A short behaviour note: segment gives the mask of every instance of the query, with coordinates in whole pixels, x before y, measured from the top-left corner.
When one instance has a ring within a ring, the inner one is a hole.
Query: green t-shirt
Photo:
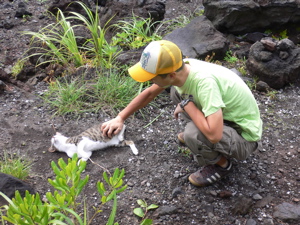
[[[251,91],[242,79],[232,71],[224,67],[214,64],[194,59],[184,59],[185,62],[191,65],[191,69],[187,79],[184,85],[180,87],[174,87],[184,99],[190,98],[206,117],[216,112],[221,108],[223,113],[223,119],[227,121],[233,122],[231,126],[236,129],[241,136],[248,141],[257,141],[261,139],[262,131],[262,123],[258,106],[254,97]]]

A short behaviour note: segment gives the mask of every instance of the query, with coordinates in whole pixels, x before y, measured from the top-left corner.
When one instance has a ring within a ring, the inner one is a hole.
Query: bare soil
[[[95,185],[97,181],[102,179],[103,167],[112,172],[116,168],[124,168],[126,172],[125,180],[129,188],[119,196],[118,201],[117,221],[123,225],[140,224],[140,219],[133,214],[133,209],[138,207],[137,200],[144,199],[149,204],[153,203],[161,207],[147,215],[154,220],[154,224],[182,225],[193,224],[244,224],[252,219],[258,224],[287,224],[273,217],[274,207],[279,204],[285,202],[299,204],[300,198],[300,175],[299,160],[300,148],[299,131],[300,127],[299,108],[300,86],[298,82],[280,90],[273,99],[263,93],[253,91],[258,102],[264,124],[264,130],[262,140],[264,150],[256,152],[244,161],[234,161],[234,171],[226,178],[209,187],[199,188],[193,186],[186,180],[189,174],[199,169],[196,162],[178,145],[176,139],[177,133],[183,130],[186,123],[182,120],[176,121],[173,117],[174,107],[171,103],[167,92],[155,101],[158,107],[148,106],[144,117],[139,112],[126,121],[126,138],[134,141],[141,154],[134,156],[128,147],[112,148],[94,152],[92,156],[93,163],[89,162],[83,175],[90,175],[90,180],[84,192],[91,214],[93,211],[92,206],[99,206],[99,196]],[[27,181],[43,196],[52,188],[46,179],[55,177],[50,166],[51,160],[56,162],[60,158],[67,159],[67,155],[60,153],[52,153],[48,152],[51,137],[56,130],[69,136],[77,134],[93,125],[111,119],[104,113],[87,113],[78,118],[70,116],[64,117],[52,117],[52,112],[43,103],[40,97],[48,88],[48,84],[44,82],[39,82],[35,85],[26,87],[6,82],[5,90],[0,95],[0,156],[4,151],[33,159],[31,174]],[[31,18],[25,19],[9,18],[17,21],[12,29],[0,29],[1,50],[0,54],[0,66],[7,69],[14,64],[21,55],[28,47],[29,40],[18,33],[23,30],[37,30],[48,22],[47,18],[42,19],[38,18],[45,8],[46,4],[27,1],[28,8],[33,14]],[[168,0],[167,5],[167,16],[171,17],[184,13],[187,7],[193,8],[195,6],[189,1]],[[2,19],[12,15],[12,9],[4,6],[9,3],[15,9],[19,1],[4,1],[0,7]],[[109,208],[98,216],[93,224],[105,224],[109,214]],[[162,113],[162,115],[149,125],[149,123]]]

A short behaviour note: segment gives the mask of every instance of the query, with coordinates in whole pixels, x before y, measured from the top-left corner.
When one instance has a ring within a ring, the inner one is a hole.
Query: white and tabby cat
[[[91,156],[93,151],[103,149],[111,146],[115,146],[119,147],[127,145],[131,148],[132,152],[136,155],[139,153],[133,141],[124,140],[124,133],[126,125],[124,125],[121,131],[111,139],[104,137],[101,131],[101,124],[92,127],[86,130],[78,135],[71,137],[67,137],[58,132],[51,138],[51,146],[49,149],[50,152],[60,151],[61,152],[65,152],[70,158],[76,153],[81,160],[87,161]]]

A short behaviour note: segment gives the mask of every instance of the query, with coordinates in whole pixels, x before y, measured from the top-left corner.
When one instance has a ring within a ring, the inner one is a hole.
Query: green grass
[[[231,65],[235,65],[239,60],[232,52],[231,50],[230,50],[226,52],[226,57],[225,55],[224,60],[230,64]]]
[[[74,64],[76,68],[86,64],[91,64],[94,66],[103,66],[110,69],[113,65],[113,61],[120,51],[116,46],[113,46],[108,43],[105,37],[105,33],[109,27],[104,26],[103,28],[99,26],[100,22],[98,12],[93,12],[84,4],[80,2],[76,2],[86,11],[87,17],[75,12],[71,12],[71,16],[65,17],[62,11],[59,8],[56,17],[56,22],[48,25],[37,32],[27,31],[22,33],[32,36],[31,49],[30,47],[29,52],[36,52],[29,55],[28,57],[39,56],[38,65],[49,63],[58,63],[65,66],[72,64]],[[78,37],[74,32],[74,28],[79,26],[83,26],[86,27],[91,37],[92,38],[87,39],[83,46],[78,46],[77,41]],[[80,25],[72,25],[72,20],[78,20],[84,23]]]
[[[38,66],[45,63],[63,65],[65,69],[61,76],[68,77],[81,66],[97,68],[98,72],[93,80],[84,80],[85,74],[77,74],[72,80],[63,78],[51,77],[49,89],[42,97],[45,103],[54,111],[54,115],[62,115],[73,114],[78,115],[82,113],[104,111],[114,116],[118,110],[124,107],[138,94],[146,87],[150,86],[149,82],[142,84],[135,82],[132,78],[128,76],[126,65],[121,68],[117,65],[115,60],[124,47],[126,49],[138,48],[145,45],[154,40],[160,40],[159,30],[165,25],[163,22],[159,24],[155,23],[149,18],[142,18],[134,15],[121,21],[114,25],[108,26],[110,19],[101,27],[100,19],[98,11],[93,12],[84,4],[80,2],[74,2],[85,11],[85,16],[75,12],[70,12],[69,16],[65,16],[59,9],[56,18],[56,22],[43,28],[38,32],[23,32],[33,37],[33,43],[39,43],[31,47],[30,52],[35,52],[27,57],[38,56]],[[81,46],[76,45],[79,37],[73,32],[77,26],[84,26],[89,33],[90,38],[86,39],[85,43]],[[117,31],[110,44],[105,38],[107,30],[114,27]],[[72,25],[76,20],[80,22],[76,25]]]
[[[118,70],[107,70],[107,74],[98,72],[94,79],[88,80],[79,77],[69,80],[71,79],[62,78],[51,84],[48,90],[42,97],[47,105],[49,105],[54,111],[54,115],[64,115],[71,114],[78,115],[85,112],[97,112],[101,110],[115,116],[117,110],[125,107],[139,92],[140,84],[133,80],[130,76],[123,74]]]
[[[18,59],[17,61],[12,68],[12,75],[15,79],[20,72],[21,72],[24,67],[25,61],[23,60]]]
[[[3,160],[0,160],[0,171],[3,173],[11,175],[17,178],[22,180],[26,180],[26,179],[29,175],[31,164],[32,163],[29,158],[20,157],[20,156],[14,154],[10,154],[5,151],[3,153]]]
[[[161,26],[156,26],[159,24],[156,22],[152,22],[151,18],[145,18],[139,17],[133,14],[132,17],[126,18],[117,22],[114,26],[117,31],[116,35],[112,39],[112,45],[118,45],[125,49],[136,49],[146,45],[152,41],[161,40],[162,38],[158,33]]]
[[[271,100],[275,100],[277,98],[276,94],[277,96],[278,92],[277,90],[270,90],[266,93],[266,97],[267,95]]]
[[[99,76],[95,84],[91,86],[92,93],[88,97],[94,100],[94,104],[95,111],[101,110],[106,111],[110,113],[115,114],[117,110],[123,108],[138,94],[139,84],[135,81],[129,76],[120,76],[117,72],[113,72],[108,76]]]
[[[66,78],[51,84],[48,90],[42,97],[46,104],[47,102],[55,112],[54,114],[61,115],[65,115],[71,113],[77,114],[82,113],[88,110],[88,107],[86,107],[87,98],[86,96],[87,90],[85,84],[77,79],[69,81]]]
[[[69,21],[74,19],[83,22],[82,26],[87,27],[91,35],[91,38],[87,40],[85,44],[82,49],[85,51],[85,54],[94,59],[94,65],[99,66],[104,66],[107,68],[111,68],[113,65],[113,61],[118,55],[121,52],[118,47],[109,44],[105,37],[105,35],[110,26],[107,26],[112,18],[107,21],[103,27],[99,26],[100,22],[99,12],[92,12],[86,5],[82,3],[77,1],[78,4],[86,11],[87,17],[75,12],[71,12],[72,16],[68,17]]]

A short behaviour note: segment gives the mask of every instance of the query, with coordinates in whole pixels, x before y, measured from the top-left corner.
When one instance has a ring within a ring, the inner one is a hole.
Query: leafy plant
[[[266,30],[265,33],[272,36],[272,38],[276,40],[280,40],[288,38],[287,31],[287,29],[284,29],[286,30],[278,31]]]
[[[141,225],[151,225],[153,221],[152,219],[146,218],[149,211],[150,210],[155,209],[159,207],[158,205],[152,204],[148,206],[146,202],[146,201],[140,199],[136,201],[138,203],[140,207],[133,210],[134,214],[141,218],[142,218],[142,220]]]
[[[247,74],[246,64],[246,60],[243,60],[242,63],[241,63],[237,65],[237,70],[243,75],[241,76],[246,76]]]
[[[230,50],[226,52],[226,56],[224,58],[225,61],[231,64],[234,64],[238,62],[238,58],[233,54],[231,50]]]
[[[158,36],[159,26],[157,27],[156,26],[158,22],[152,22],[152,18],[145,18],[139,17],[133,14],[133,16],[120,21],[116,24],[114,26],[118,31],[112,39],[112,44],[121,46],[122,48],[129,49],[135,49],[143,46],[147,44],[152,41],[161,40],[162,38],[159,34]]]
[[[256,82],[248,81],[246,81],[246,83],[250,90],[255,90],[256,88]]]
[[[276,94],[278,94],[278,91],[274,90],[270,90],[266,93],[266,97],[267,96],[271,99],[273,100],[276,99]]]
[[[178,152],[182,154],[186,157],[190,157],[192,155],[191,151],[187,148],[178,146]]]
[[[48,179],[48,182],[54,187],[55,191],[46,193],[46,197],[47,201],[42,201],[39,193],[31,194],[27,191],[23,199],[17,190],[15,196],[12,200],[0,192],[1,197],[2,196],[8,201],[9,205],[4,206],[5,211],[2,216],[2,220],[15,224],[31,224],[45,225],[49,224],[74,225],[86,225],[91,224],[96,215],[102,212],[102,206],[113,199],[113,204],[111,214],[106,224],[108,225],[119,224],[114,222],[116,214],[117,204],[117,194],[123,192],[127,187],[127,185],[123,185],[124,170],[115,169],[113,176],[108,176],[106,172],[103,173],[103,177],[106,183],[98,181],[97,184],[97,190],[101,197],[101,204],[95,211],[91,219],[88,219],[88,210],[89,208],[84,201],[83,213],[81,213],[77,206],[81,204],[78,200],[78,198],[89,179],[88,175],[83,178],[80,177],[86,166],[86,162],[82,161],[78,162],[78,158],[75,154],[72,159],[68,159],[68,163],[64,163],[63,159],[59,159],[57,164],[52,161],[51,164],[53,170],[56,176],[54,180]]]
[[[87,94],[87,89],[83,81],[76,79],[69,81],[65,79],[61,81],[57,80],[55,83],[51,83],[47,92],[42,96],[43,100],[56,110],[55,114],[64,115],[69,113],[73,113],[77,114],[88,110],[87,99],[86,92]]]
[[[9,154],[5,151],[3,151],[3,157],[1,161],[0,159],[0,171],[3,173],[5,173],[13,176],[22,180],[25,180],[29,175],[30,170],[32,161],[28,158],[20,157],[16,155],[12,154]]]
[[[27,57],[39,56],[38,66],[45,63],[58,63],[64,65],[73,64],[77,67],[90,63],[89,59],[93,58],[92,63],[95,66],[103,66],[107,68],[112,68],[112,62],[120,52],[116,46],[112,46],[106,41],[105,36],[106,30],[108,29],[107,24],[110,20],[105,24],[104,28],[101,29],[98,11],[93,12],[84,4],[80,2],[75,2],[83,8],[88,16],[87,18],[80,14],[75,12],[71,12],[71,16],[65,17],[62,11],[59,8],[56,18],[56,23],[49,24],[38,32],[27,31],[23,33],[26,35],[31,35],[33,39],[31,44],[38,43],[37,47],[31,47],[29,52],[32,51],[36,52],[31,54]],[[91,35],[91,38],[87,40],[82,46],[78,46],[77,41],[79,37],[74,34],[74,29],[79,26],[86,26]],[[83,25],[72,25],[71,20],[79,20],[85,24]]]
[[[64,65],[73,62],[77,66],[83,65],[83,58],[80,53],[80,49],[77,43],[73,28],[70,23],[65,17],[62,11],[58,8],[57,18],[56,16],[57,23],[53,23],[48,25],[42,29],[38,32],[26,31],[23,33],[26,35],[30,35],[33,37],[32,41],[32,45],[37,40],[39,41],[37,47],[33,47],[29,50],[36,52],[27,57],[39,56],[39,65],[46,63],[58,63]]]
[[[25,14],[22,16],[23,20],[22,18],[23,22],[29,21],[31,17],[31,16],[27,14],[26,16]]]
[[[234,65],[241,74],[242,76],[246,76],[247,74],[246,62],[246,58],[245,57],[241,59],[237,59],[239,60],[234,64],[236,65]]]
[[[90,91],[88,97],[91,101],[95,111],[97,111],[101,109],[108,112],[113,113],[118,109],[123,108],[137,95],[139,84],[130,77],[118,73],[115,69],[109,76],[99,76],[95,82],[90,87]]]
[[[105,37],[106,32],[110,27],[106,25],[108,25],[112,18],[107,21],[103,27],[99,26],[100,22],[99,13],[97,12],[92,12],[86,5],[81,2],[77,1],[76,3],[80,5],[85,11],[88,16],[87,18],[80,14],[75,12],[70,13],[74,16],[67,17],[71,20],[73,19],[82,21],[87,28],[90,32],[92,38],[87,40],[83,48],[87,53],[88,57],[93,57],[95,58],[94,62],[96,66],[102,65],[107,68],[111,68],[113,61],[121,51],[115,46],[109,44]]]
[[[21,60],[19,58],[12,68],[12,75],[15,79],[17,76],[22,70],[24,68],[25,60]]]
[[[284,30],[279,33],[280,37],[280,39],[284,39],[288,38],[287,31],[288,30]]]
[[[60,115],[73,114],[77,115],[84,112],[97,112],[100,110],[105,111],[110,114],[114,114],[119,109],[124,107],[137,95],[139,88],[139,84],[130,77],[125,75],[124,72],[113,68],[108,74],[96,74],[96,77],[90,80],[84,80],[84,75],[79,75],[83,78],[78,77],[77,79],[68,80],[67,78],[58,79],[55,83],[51,83],[49,89],[44,93],[42,97],[45,103],[51,107],[55,111],[54,114]]]

